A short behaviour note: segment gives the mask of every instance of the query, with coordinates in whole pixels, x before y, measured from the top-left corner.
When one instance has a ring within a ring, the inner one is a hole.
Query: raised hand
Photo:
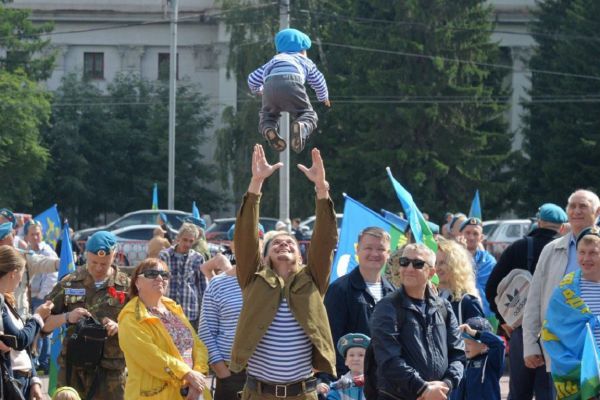
[[[252,179],[249,186],[248,191],[256,194],[260,193],[263,181],[270,176],[276,171],[284,165],[280,162],[272,165],[267,162],[263,148],[260,144],[255,144],[252,156]]]
[[[325,171],[323,161],[321,157],[320,152],[317,148],[313,148],[311,152],[312,161],[312,165],[310,169],[305,166],[301,164],[298,164],[298,168],[306,175],[309,180],[313,182],[318,190],[323,189],[328,189],[328,184],[325,178]]]

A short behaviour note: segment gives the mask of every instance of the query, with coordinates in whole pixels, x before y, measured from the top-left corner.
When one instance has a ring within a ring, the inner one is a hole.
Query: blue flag
[[[380,227],[389,233],[391,237],[390,250],[395,249],[401,236],[401,230],[378,214],[365,206],[359,202],[344,194],[345,202],[344,209],[344,213],[337,250],[333,264],[330,283],[354,269],[358,264],[356,257],[356,248],[358,237],[361,231],[368,227]]]
[[[192,213],[194,218],[196,218],[200,219],[200,213],[195,201],[193,201],[192,208]]]
[[[480,191],[476,190],[474,197],[472,201],[469,213],[469,218],[474,217],[479,218],[477,219],[483,220],[482,217],[482,213],[480,199],[479,192]]]
[[[56,389],[59,366],[57,361],[61,350],[64,333],[63,326],[62,326],[55,329],[52,334],[50,363],[49,374],[49,387],[48,392],[51,396]],[[61,239],[61,246],[60,261],[58,273],[58,279],[59,281],[66,275],[76,270],[69,232],[68,222],[65,221]]]
[[[59,214],[57,208],[57,204],[54,205],[37,216],[33,219],[41,223],[44,241],[52,246],[54,249],[60,236],[61,232],[61,224]]]
[[[437,251],[437,244],[431,230],[422,214],[415,203],[412,196],[393,176],[389,167],[387,167],[386,170],[399,200],[403,208],[411,229],[412,235],[416,243],[422,243],[435,252]]]
[[[158,210],[158,192],[157,185],[155,182],[153,187],[152,204],[152,210]]]
[[[581,391],[581,398],[586,400],[595,397],[600,391],[600,369],[598,353],[598,347],[589,323],[585,324],[587,328],[581,363],[581,373],[580,377]]]
[[[381,209],[381,213],[384,218],[395,225],[399,228],[404,232],[406,229],[408,225],[408,221],[407,220],[402,218],[398,215],[394,213],[388,211],[384,209]]]

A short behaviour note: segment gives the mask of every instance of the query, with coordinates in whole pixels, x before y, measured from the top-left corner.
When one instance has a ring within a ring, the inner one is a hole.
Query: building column
[[[510,104],[509,125],[510,131],[514,133],[512,144],[512,150],[522,150],[524,136],[522,132],[523,128],[523,120],[524,108],[521,102],[530,100],[529,91],[531,88],[531,73],[527,70],[532,53],[531,47],[511,47],[511,53],[513,64],[513,71],[511,79],[511,84],[512,94]]]

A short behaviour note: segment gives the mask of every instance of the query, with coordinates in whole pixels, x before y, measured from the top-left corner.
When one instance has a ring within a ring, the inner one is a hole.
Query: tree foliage
[[[400,209],[385,172],[388,165],[395,175],[412,193],[420,208],[440,218],[446,210],[466,210],[476,189],[480,189],[487,218],[500,213],[510,206],[508,194],[515,186],[508,171],[516,160],[510,149],[512,134],[508,133],[504,117],[506,92],[502,87],[503,74],[477,63],[502,63],[502,54],[489,37],[493,27],[491,10],[484,0],[431,0],[392,2],[384,0],[333,0],[325,2],[306,0],[292,3],[292,26],[305,31],[314,42],[309,54],[327,78],[333,106],[330,111],[314,103],[320,118],[318,133],[309,140],[309,146],[319,146],[324,157],[335,200],[340,200],[342,191],[374,208]],[[248,181],[248,157],[251,144],[261,139],[256,129],[260,102],[250,97],[245,81],[249,72],[266,62],[274,53],[272,38],[278,30],[278,7],[269,7],[267,1],[258,1],[266,7],[247,9],[253,2],[223,1],[231,36],[230,70],[238,80],[238,111],[229,110],[226,115],[230,127],[222,131],[218,157],[226,165],[233,165],[236,196],[240,195]],[[313,193],[305,179],[292,171],[291,198],[291,215],[312,214]],[[276,210],[273,183],[267,190],[264,201],[268,210]],[[309,161],[309,151],[292,157],[292,161]],[[408,57],[405,53],[427,55],[434,57]]]
[[[150,82],[135,75],[121,74],[111,83],[106,94],[99,91],[91,82],[83,81],[74,75],[67,76],[57,92],[52,115],[52,127],[43,134],[53,156],[46,179],[39,191],[41,204],[50,201],[57,202],[65,214],[78,223],[93,224],[98,215],[111,212],[121,214],[134,210],[150,208],[152,184],[157,181],[159,189],[159,205],[166,206],[168,163],[168,87],[158,82]],[[214,170],[202,159],[199,149],[206,140],[205,131],[212,125],[212,117],[208,111],[206,100],[194,86],[182,85],[178,88],[176,142],[176,179],[175,208],[189,210],[194,199],[200,203],[204,212],[219,208],[219,196],[207,187],[215,178]]]
[[[9,73],[0,69],[0,180],[2,187],[0,194],[0,203],[4,207],[13,207],[31,204],[31,185],[40,177],[44,170],[48,159],[48,151],[40,144],[39,135],[39,128],[47,123],[50,112],[49,96],[42,90],[22,72]]]
[[[597,102],[586,102],[581,100],[597,97],[600,90],[600,66],[597,61],[600,56],[600,43],[597,37],[598,25],[596,15],[600,8],[600,3],[592,0],[549,0],[538,4],[537,20],[532,29],[539,44],[530,62],[531,69],[549,70],[596,77],[595,79],[547,75],[534,72],[532,76],[531,102],[526,103],[527,119],[524,147],[529,157],[523,173],[524,207],[531,208],[548,201],[565,204],[568,194],[578,188],[588,188],[596,192],[600,191],[600,179],[597,172],[600,167],[600,161],[596,155],[600,149],[600,118]],[[568,96],[580,100],[575,102],[540,102],[547,97]]]

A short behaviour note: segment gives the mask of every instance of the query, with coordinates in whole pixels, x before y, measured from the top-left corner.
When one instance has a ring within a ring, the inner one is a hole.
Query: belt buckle
[[[275,385],[275,397],[278,398],[286,398],[287,396],[287,385]],[[281,396],[280,392],[280,388],[281,389],[283,390],[283,394]]]

